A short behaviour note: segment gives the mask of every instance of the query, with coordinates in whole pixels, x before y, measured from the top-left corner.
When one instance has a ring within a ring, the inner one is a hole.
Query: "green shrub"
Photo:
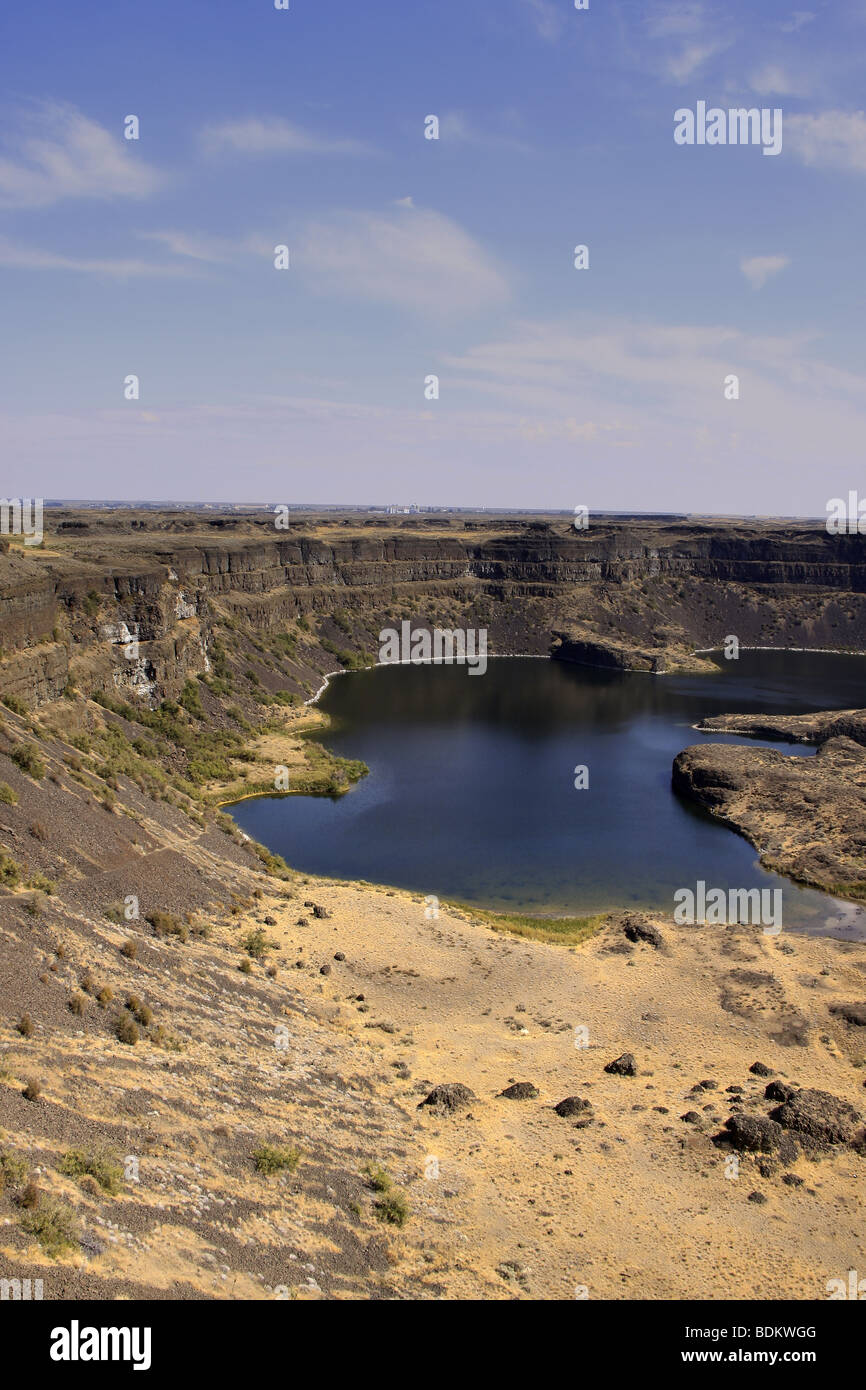
[[[36,1239],[46,1253],[53,1258],[69,1248],[74,1248],[77,1243],[77,1230],[74,1212],[66,1205],[49,1198],[43,1198],[33,1210],[25,1212],[20,1219],[21,1228]]]
[[[179,704],[192,716],[199,719],[205,719],[205,710],[200,697],[200,693],[197,683],[192,680],[188,680],[179,699]]]
[[[126,1008],[139,1024],[146,1027],[153,1021],[153,1015],[152,1011],[148,1005],[142,1001],[135,994],[130,994],[126,1000]]]
[[[257,1172],[270,1175],[286,1169],[293,1174],[296,1170],[302,1157],[299,1149],[292,1147],[279,1147],[268,1144],[263,1144],[252,1154]]]
[[[17,804],[19,799],[17,794],[6,782],[0,782],[0,804],[5,804],[12,805]]]
[[[123,1168],[117,1159],[107,1151],[96,1152],[72,1149],[65,1154],[59,1166],[59,1171],[67,1176],[78,1178],[88,1175],[94,1179],[104,1191],[113,1196],[120,1192],[123,1178]]]
[[[27,886],[32,889],[43,892],[50,896],[56,890],[56,883],[40,872],[35,872],[28,881]]]
[[[0,884],[10,887],[16,887],[19,883],[21,879],[21,871],[16,861],[4,853],[0,851]]]
[[[363,1173],[368,1185],[374,1190],[381,1193],[386,1193],[392,1188],[393,1184],[391,1177],[381,1165],[372,1162],[365,1165]]]
[[[119,1041],[127,1045],[134,1046],[139,1040],[139,1031],[133,1018],[128,1012],[123,1012],[116,1017],[114,1027],[115,1035]]]
[[[0,1194],[4,1189],[13,1190],[23,1186],[27,1178],[28,1170],[27,1162],[13,1154],[0,1150]]]
[[[400,1227],[404,1226],[408,1220],[411,1213],[405,1194],[395,1188],[387,1193],[374,1204],[374,1209],[377,1217],[380,1221]]]
[[[27,707],[22,700],[13,695],[8,695],[3,698],[2,703],[12,712],[21,716],[25,716],[29,713]]]
[[[154,929],[155,933],[160,936],[173,936],[184,942],[188,941],[189,931],[187,924],[181,921],[178,917],[171,913],[156,909],[147,914],[146,919]]]
[[[41,780],[46,774],[46,766],[35,745],[31,743],[17,745],[11,752],[10,757],[21,769],[35,780]]]
[[[241,947],[256,960],[262,958],[268,950],[275,948],[276,943],[268,939],[263,929],[258,927],[247,933],[240,943]]]

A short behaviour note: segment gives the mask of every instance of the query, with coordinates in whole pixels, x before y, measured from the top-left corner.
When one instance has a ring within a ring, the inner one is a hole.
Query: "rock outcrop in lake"
[[[672,779],[675,791],[699,803],[708,812],[744,835],[759,851],[763,866],[840,896],[866,899],[866,710],[803,716],[716,716],[698,727],[819,743],[814,758],[754,746],[714,743],[687,747],[674,759]]]

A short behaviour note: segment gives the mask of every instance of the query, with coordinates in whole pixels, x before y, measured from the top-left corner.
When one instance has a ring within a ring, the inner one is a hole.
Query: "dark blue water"
[[[710,888],[783,888],[784,925],[848,936],[864,935],[866,912],[762,870],[750,844],[672,792],[671,760],[683,747],[702,741],[743,742],[740,737],[699,733],[691,727],[699,718],[723,712],[795,713],[866,705],[866,658],[821,653],[742,652],[738,662],[719,660],[718,674],[657,677],[600,670],[529,658],[490,660],[485,676],[470,676],[463,666],[392,666],[334,678],[320,702],[335,722],[323,740],[335,752],[367,762],[371,773],[341,799],[294,796],[253,798],[229,808],[241,828],[303,871],[346,879],[361,878],[502,910],[558,915],[580,914],[627,906],[673,909],[673,892],[703,879]],[[581,763],[589,769],[589,789],[575,790],[574,768]],[[814,756],[802,745],[774,744],[794,756]]]

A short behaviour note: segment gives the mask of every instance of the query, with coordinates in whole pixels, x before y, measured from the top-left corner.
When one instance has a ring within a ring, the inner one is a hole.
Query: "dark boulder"
[[[662,948],[663,942],[662,934],[656,926],[638,917],[630,917],[624,925],[624,933],[628,940],[634,943],[644,942],[656,949]]]
[[[772,1119],[766,1117],[743,1114],[736,1114],[729,1117],[725,1124],[728,1140],[735,1148],[741,1151],[759,1153],[781,1153],[784,1148],[786,1156],[792,1148],[796,1154],[796,1149],[784,1132],[782,1126]],[[786,1161],[792,1160],[786,1157]]]
[[[772,1081],[766,1088],[764,1093],[765,1099],[781,1102],[786,1102],[796,1095],[796,1088],[782,1081]]]
[[[606,1073],[625,1076],[636,1076],[638,1070],[635,1058],[631,1053],[624,1053],[603,1068]]]
[[[443,1083],[435,1086],[424,1100],[420,1102],[418,1108],[427,1107],[440,1111],[453,1113],[467,1108],[478,1100],[475,1094],[462,1083]]]
[[[575,1118],[579,1127],[584,1127],[590,1123],[594,1117],[593,1107],[590,1101],[584,1098],[576,1096],[569,1096],[560,1101],[554,1108],[558,1116],[565,1118]]]
[[[535,1099],[539,1094],[538,1088],[533,1083],[527,1082],[516,1082],[509,1086],[499,1093],[499,1097],[515,1100]]]
[[[843,1143],[850,1139],[860,1118],[859,1113],[848,1103],[822,1090],[802,1089],[771,1112],[771,1119],[783,1127],[806,1137],[821,1146]]]

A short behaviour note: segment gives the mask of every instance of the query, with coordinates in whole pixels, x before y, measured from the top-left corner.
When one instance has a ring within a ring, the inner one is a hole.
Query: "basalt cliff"
[[[56,698],[71,685],[88,695],[100,691],[143,699],[152,705],[178,695],[188,677],[209,672],[214,643],[248,674],[237,676],[245,695],[285,689],[305,698],[318,687],[322,671],[375,659],[380,628],[403,619],[430,626],[487,628],[491,653],[552,653],[561,659],[661,672],[702,663],[693,653],[735,635],[742,645],[819,647],[843,650],[866,649],[866,540],[858,536],[829,536],[822,527],[764,522],[600,521],[582,533],[560,520],[298,516],[287,531],[276,531],[272,515],[48,510],[44,543],[30,549],[14,537],[0,556],[0,697],[12,695],[31,707]]]

